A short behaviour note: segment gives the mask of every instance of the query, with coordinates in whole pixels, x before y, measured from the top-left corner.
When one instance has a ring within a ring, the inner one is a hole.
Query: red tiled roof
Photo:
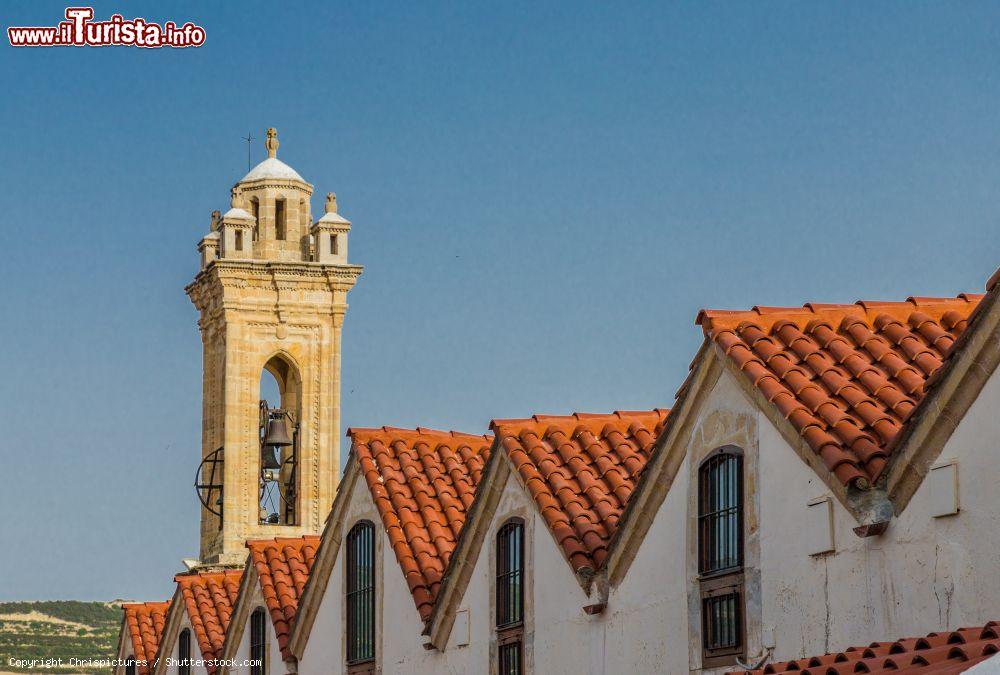
[[[419,428],[414,430],[384,427],[376,429],[352,429],[348,431],[363,475],[382,519],[387,534],[422,619],[429,618],[446,568],[464,522],[489,453],[492,437]]]
[[[144,674],[151,672],[153,663],[156,657],[165,624],[166,615],[170,602],[129,603],[122,605],[125,618],[132,644],[136,661],[147,661],[147,666],[137,666],[137,672]]]
[[[714,341],[793,426],[842,483],[864,487],[878,480],[892,452],[892,443],[949,355],[951,348],[963,331],[983,295],[963,294],[955,298],[910,298],[903,302],[858,302],[853,305],[807,304],[801,308],[756,307],[749,311],[701,310],[697,319],[708,338]]]
[[[247,541],[247,546],[259,580],[263,597],[268,609],[280,648],[285,659],[291,656],[288,649],[289,635],[303,590],[313,565],[320,542],[320,536],[305,536],[297,538],[277,538],[269,540]]]
[[[641,412],[616,412],[609,414],[575,414],[567,416],[535,416],[526,419],[494,420],[491,426],[574,570],[579,573],[593,572],[602,564],[624,508],[646,466],[654,442],[668,414],[664,408]]]
[[[232,612],[239,590],[243,570],[227,570],[219,572],[209,572],[176,576],[175,580],[180,587],[190,621],[204,659],[208,660],[220,658]],[[212,668],[208,671],[213,674],[216,669]]]
[[[974,665],[1000,652],[1000,623],[993,621],[981,627],[961,628],[951,632],[931,633],[925,637],[904,639],[888,642],[874,642],[865,647],[853,647],[841,652],[771,664],[755,671],[733,671],[729,674],[748,673],[763,675],[795,672],[799,675],[836,675],[850,673],[913,673],[955,674],[963,672]]]

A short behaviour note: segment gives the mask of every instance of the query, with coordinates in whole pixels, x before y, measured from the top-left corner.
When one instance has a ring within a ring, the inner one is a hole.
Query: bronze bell
[[[279,416],[271,419],[268,424],[267,434],[265,435],[264,446],[271,449],[279,447],[287,447],[293,444],[288,432],[285,416]]]
[[[281,469],[281,465],[276,456],[275,448],[265,444],[261,449],[261,467],[265,470]]]

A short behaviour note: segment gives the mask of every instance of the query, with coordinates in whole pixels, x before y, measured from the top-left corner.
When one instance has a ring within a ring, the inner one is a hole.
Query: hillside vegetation
[[[44,602],[14,602],[0,603],[0,672],[65,674],[74,673],[110,673],[110,669],[70,667],[70,659],[109,659],[114,657],[122,615],[119,603],[111,603],[66,601],[48,601]],[[8,658],[27,660],[63,659],[63,667],[11,668]]]

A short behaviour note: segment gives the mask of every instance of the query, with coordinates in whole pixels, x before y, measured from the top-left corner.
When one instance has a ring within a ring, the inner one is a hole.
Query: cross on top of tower
[[[266,136],[265,146],[267,150],[269,158],[276,158],[277,150],[279,146],[279,142],[277,138],[277,129],[272,127],[267,129]]]

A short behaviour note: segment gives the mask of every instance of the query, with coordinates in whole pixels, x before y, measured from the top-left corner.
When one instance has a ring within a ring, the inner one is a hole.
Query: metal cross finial
[[[248,136],[242,139],[248,142],[248,172],[252,168],[251,155],[252,141],[254,140],[250,132],[248,130]]]

